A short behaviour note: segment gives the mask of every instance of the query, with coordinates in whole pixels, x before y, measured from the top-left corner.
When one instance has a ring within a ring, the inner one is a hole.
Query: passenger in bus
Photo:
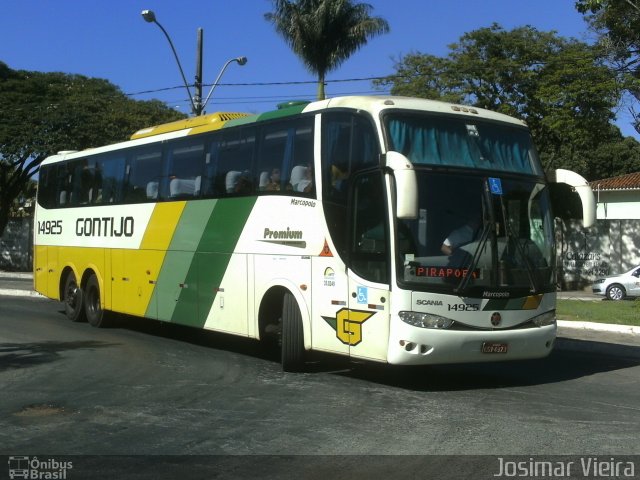
[[[239,194],[248,194],[253,192],[253,182],[251,179],[250,172],[245,171],[240,174],[237,180],[237,182],[234,189],[234,193]]]
[[[300,192],[309,193],[313,192],[314,185],[313,178],[313,164],[308,163],[306,169],[304,173],[304,177],[298,182],[296,190]]]
[[[269,180],[265,187],[265,191],[281,191],[281,176],[279,168],[273,168],[269,176]]]
[[[445,239],[441,247],[441,252],[446,255],[451,256],[459,248],[472,242],[477,237],[479,226],[480,228],[481,222],[480,217],[474,216],[469,218],[465,224],[453,230]]]
[[[332,164],[331,167],[331,183],[334,196],[341,197],[346,197],[347,185],[349,174],[347,165]]]
[[[313,191],[313,166],[310,162],[305,165],[298,165],[293,168],[290,179],[289,189],[298,192],[308,193]]]

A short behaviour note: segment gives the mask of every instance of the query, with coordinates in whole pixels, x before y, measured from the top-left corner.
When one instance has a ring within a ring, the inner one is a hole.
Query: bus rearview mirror
[[[547,173],[547,179],[552,184],[565,184],[570,186],[579,197],[582,205],[582,212],[583,226],[586,228],[594,226],[596,218],[596,204],[593,192],[586,179],[575,172],[563,169],[557,169]]]
[[[398,219],[416,219],[418,215],[418,199],[417,176],[412,164],[407,157],[398,152],[391,151],[386,153],[385,160],[385,166],[392,171],[395,179],[396,189],[396,214]]]

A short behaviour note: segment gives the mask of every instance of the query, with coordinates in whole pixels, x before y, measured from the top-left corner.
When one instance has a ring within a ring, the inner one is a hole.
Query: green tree
[[[325,98],[325,75],[339,66],[371,38],[389,31],[388,23],[383,18],[370,16],[373,6],[363,3],[355,3],[351,0],[272,0],[274,11],[265,14],[265,19],[273,24],[277,32],[281,35],[297,56],[301,59],[308,70],[318,77],[318,92],[317,97],[320,101]]]
[[[38,171],[41,160],[61,150],[79,150],[125,140],[135,131],[142,127],[174,120],[184,117],[157,100],[142,102],[129,99],[119,88],[105,80],[61,73],[47,73],[28,71],[14,71],[0,61],[0,235],[5,228],[13,201],[26,188],[31,177]]]
[[[592,154],[599,146],[623,140],[620,134],[610,123],[614,118],[613,109],[621,98],[619,85],[606,66],[601,62],[598,49],[576,40],[560,37],[554,32],[542,32],[528,25],[508,31],[495,24],[464,34],[457,43],[449,45],[450,51],[446,58],[412,53],[396,64],[397,73],[375,83],[381,87],[390,87],[393,94],[406,94],[435,99],[468,103],[517,117],[526,121],[531,130],[546,168],[569,168],[587,176],[596,170],[589,162],[594,158]]]
[[[634,119],[633,126],[640,134],[640,115],[635,107],[640,100],[640,0],[577,0],[576,5],[577,10],[586,15],[586,19],[598,35],[598,42],[607,60],[612,73],[630,96],[629,110]]]

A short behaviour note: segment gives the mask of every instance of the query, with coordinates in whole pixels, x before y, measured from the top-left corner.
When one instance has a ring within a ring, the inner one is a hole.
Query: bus
[[[566,169],[544,173],[524,122],[484,109],[413,98],[352,95],[313,102],[290,102],[264,114],[216,113],[143,129],[124,142],[82,151],[63,151],[41,162],[34,231],[34,285],[39,293],[63,302],[68,318],[104,327],[115,312],[252,338],[280,345],[283,370],[302,371],[312,350],[391,364],[415,365],[539,358],[550,354],[556,335],[556,267],[551,189],[564,182],[581,201],[585,227],[595,222],[594,195],[584,178]]]

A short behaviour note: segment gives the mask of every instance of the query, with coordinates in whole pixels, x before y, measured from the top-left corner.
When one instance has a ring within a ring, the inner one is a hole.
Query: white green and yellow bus
[[[303,368],[309,351],[321,351],[392,364],[429,364],[537,358],[550,354],[556,335],[556,274],[553,216],[549,191],[552,182],[569,183],[581,198],[586,226],[594,221],[594,197],[585,179],[564,169],[544,174],[524,122],[488,110],[419,99],[375,96],[335,98],[316,102],[292,103],[260,115],[218,113],[139,130],[129,141],[83,151],[64,151],[45,160],[41,165],[35,223],[34,278],[36,291],[63,302],[69,319],[104,327],[111,311],[263,340],[275,340],[280,344],[283,368],[291,371]]]

